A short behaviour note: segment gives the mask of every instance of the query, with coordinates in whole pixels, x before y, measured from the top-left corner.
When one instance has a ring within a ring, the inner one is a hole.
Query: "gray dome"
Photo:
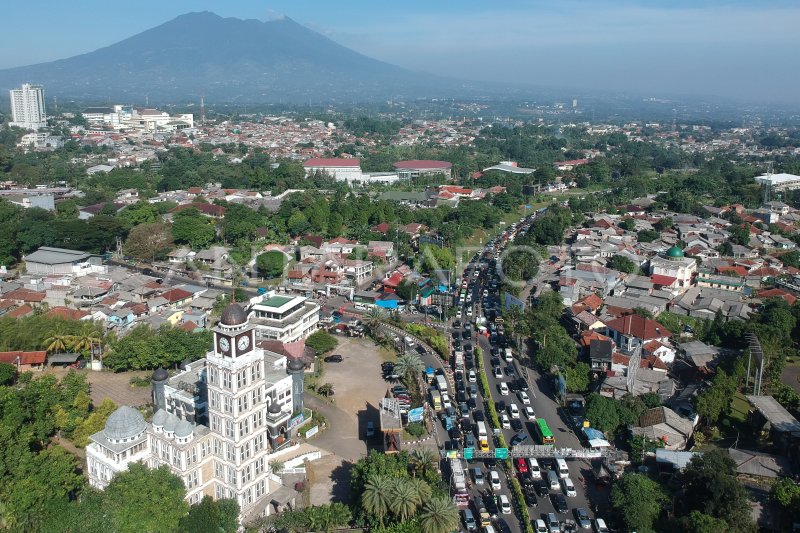
[[[167,372],[164,368],[160,367],[154,371],[152,375],[152,381],[164,381],[168,379],[168,374]]]
[[[164,432],[175,432],[176,429],[180,420],[177,416],[171,413],[167,413],[166,419],[164,425]]]
[[[299,371],[305,369],[305,364],[301,359],[297,358],[288,358],[287,368],[291,371]]]
[[[183,438],[191,436],[193,432],[193,428],[191,423],[186,420],[181,420],[177,425],[175,432],[175,436],[179,438]]]
[[[159,409],[154,415],[152,421],[152,425],[155,426],[163,427],[166,422],[168,413],[163,409]]]
[[[281,412],[281,408],[277,401],[272,401],[269,406],[268,409],[268,413],[271,414],[280,414]]]
[[[123,440],[138,436],[146,430],[146,423],[144,418],[140,412],[128,406],[122,406],[112,413],[105,424],[104,433],[107,439],[115,441]]]
[[[221,316],[220,323],[224,325],[232,326],[244,324],[247,320],[247,314],[243,308],[236,302],[232,303],[224,309]]]

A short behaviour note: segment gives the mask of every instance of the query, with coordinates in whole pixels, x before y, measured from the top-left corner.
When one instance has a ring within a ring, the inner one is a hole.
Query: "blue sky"
[[[87,0],[72,2],[43,0],[27,3],[14,2],[3,6],[5,25],[0,35],[0,68],[43,62],[91,51],[157,25],[185,12],[209,10],[223,16],[267,20],[285,15],[359,52],[403,67],[461,78],[495,80],[506,78],[540,85],[621,91],[648,94],[706,94],[747,100],[800,102],[800,2],[785,0],[732,1],[692,0],[553,0],[549,1],[403,0],[302,0],[286,1],[138,0],[134,2]]]

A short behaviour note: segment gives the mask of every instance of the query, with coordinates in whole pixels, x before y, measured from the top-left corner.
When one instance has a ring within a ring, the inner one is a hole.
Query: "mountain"
[[[452,81],[410,71],[365,56],[343,46],[287,18],[266,22],[221,17],[209,12],[186,14],[105,48],[69,58],[35,65],[0,70],[0,89],[9,89],[25,82],[44,84],[47,95],[87,100],[142,101],[148,95],[151,102],[196,99],[203,93],[207,101],[272,102],[344,101],[380,99],[393,95],[415,96],[442,95],[453,87]]]

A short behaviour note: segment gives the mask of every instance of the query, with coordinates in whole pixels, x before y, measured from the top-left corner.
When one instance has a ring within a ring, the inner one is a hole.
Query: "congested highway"
[[[432,393],[442,397],[439,421],[440,443],[448,458],[442,466],[461,511],[462,529],[466,531],[527,531],[515,506],[516,501],[509,477],[514,475],[520,482],[524,498],[519,504],[527,507],[533,529],[538,533],[594,528],[602,531],[604,523],[594,521],[593,506],[587,498],[586,483],[590,478],[591,465],[586,461],[574,459],[557,462],[552,458],[513,458],[511,470],[501,458],[460,458],[477,451],[499,449],[501,435],[508,449],[532,444],[553,444],[560,448],[582,449],[582,444],[555,403],[552,377],[539,375],[528,364],[527,353],[520,354],[507,336],[502,319],[501,284],[501,264],[504,250],[516,235],[526,232],[535,214],[512,225],[490,242],[472,258],[457,281],[456,314],[447,324],[453,357],[450,364],[453,390],[439,391],[433,380]],[[493,429],[489,407],[490,402],[494,407],[502,427]],[[481,385],[481,372],[485,373],[489,395],[484,397]],[[481,438],[488,431],[488,439]]]

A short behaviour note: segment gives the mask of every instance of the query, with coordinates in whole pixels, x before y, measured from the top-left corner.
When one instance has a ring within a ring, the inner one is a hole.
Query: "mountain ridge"
[[[386,98],[391,95],[425,96],[446,94],[452,81],[426,74],[413,72],[358,53],[286,17],[264,22],[253,19],[224,18],[208,11],[188,13],[94,51],[54,61],[0,70],[0,88],[9,89],[26,82],[44,84],[47,96],[87,99],[143,99],[147,95],[152,101],[196,98],[203,93],[208,101],[269,102],[296,102]]]

